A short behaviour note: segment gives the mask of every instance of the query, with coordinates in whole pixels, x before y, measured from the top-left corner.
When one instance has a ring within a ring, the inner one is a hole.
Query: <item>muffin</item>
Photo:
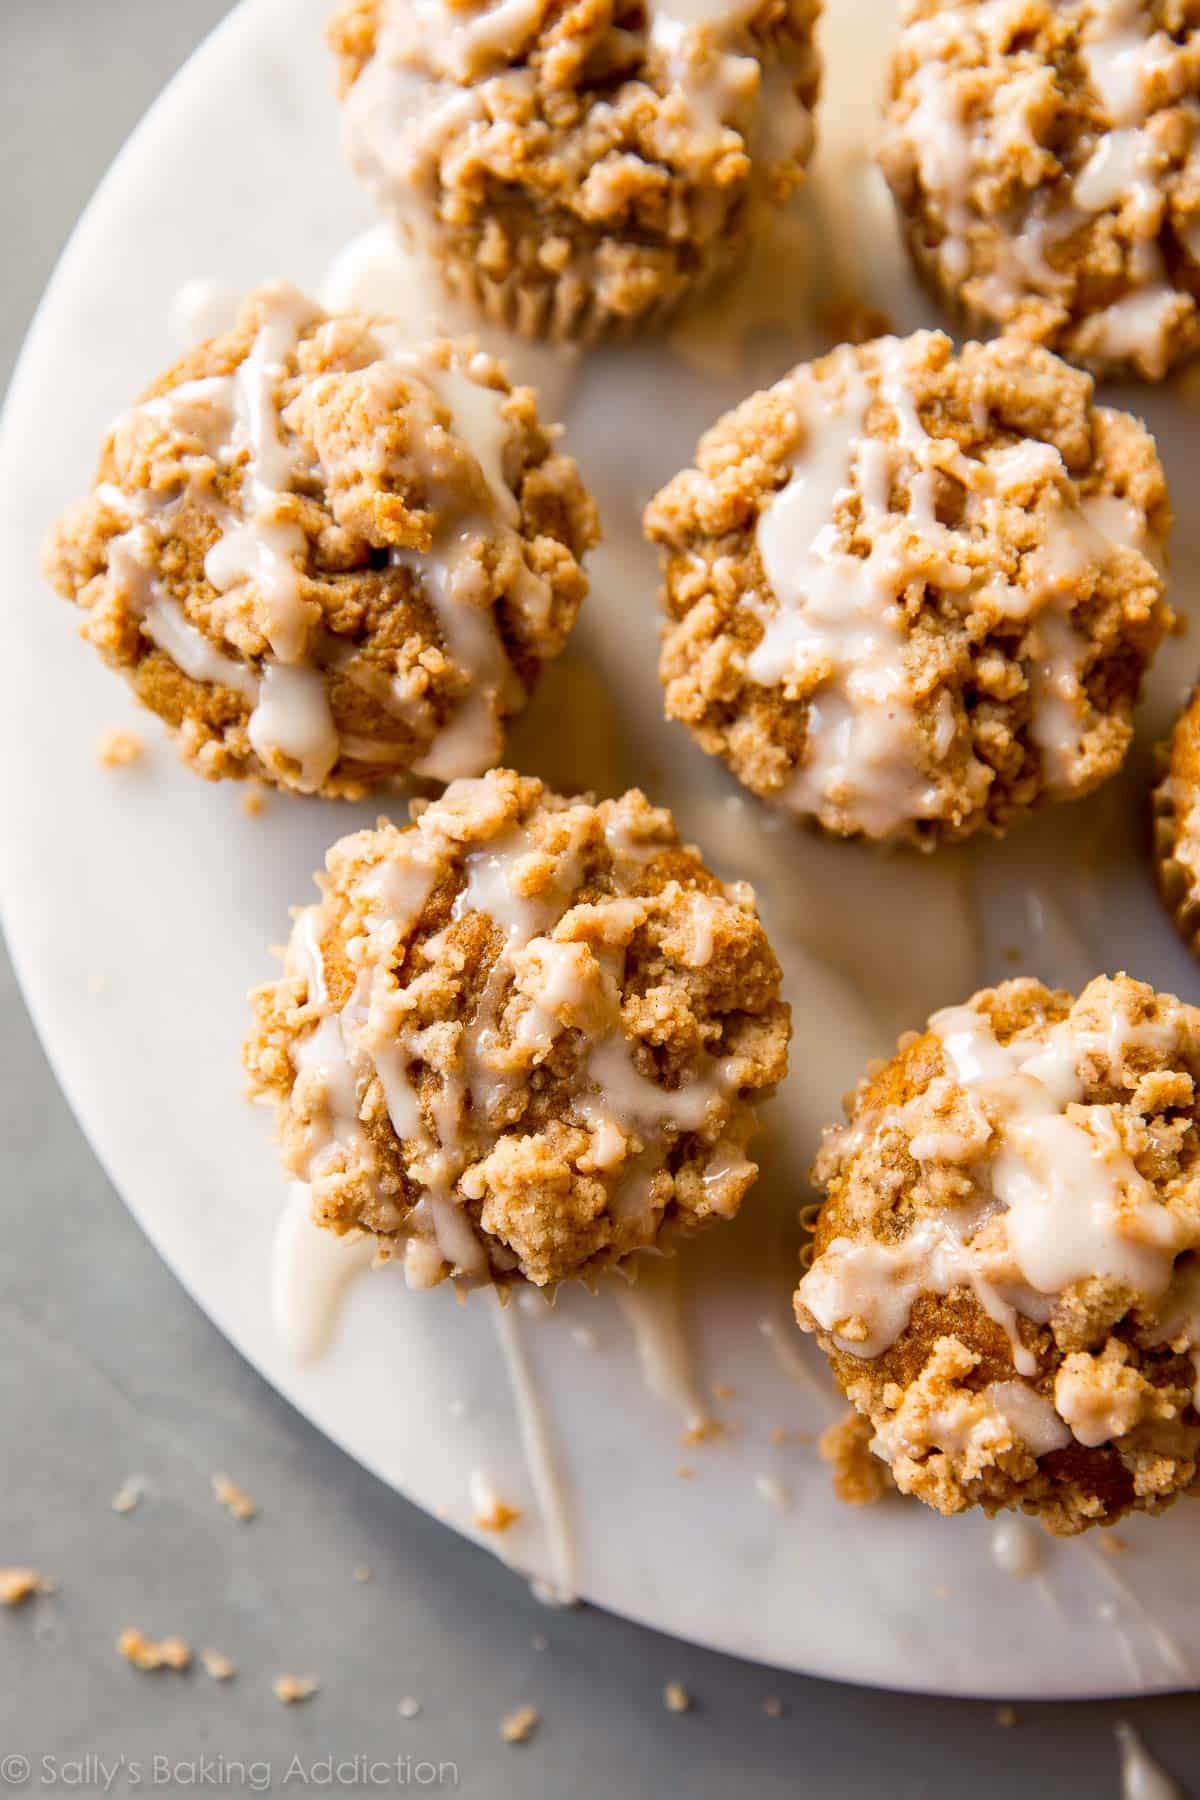
[[[810,1266],[795,1295],[797,1321],[818,1338],[842,1390],[873,1427],[873,1446],[900,1488],[945,1513],[1021,1507],[1062,1535],[1165,1507],[1194,1482],[1200,1435],[1197,1388],[1200,1371],[1200,1011],[1122,975],[1094,979],[1077,999],[1028,979],[1013,980],[933,1016],[924,1032],[907,1036],[892,1060],[869,1071],[849,1105],[849,1123],[828,1133],[814,1173],[823,1195]]]
[[[679,839],[671,818],[634,790],[618,800],[564,799],[508,771],[456,782],[433,804],[415,803],[409,828],[387,824],[345,838],[328,853],[320,903],[297,913],[282,977],[252,995],[256,1024],[244,1051],[254,1096],[275,1106],[286,1168],[311,1189],[314,1219],[334,1233],[369,1232],[402,1257],[409,1285],[527,1281],[543,1288],[598,1271],[735,1214],[757,1172],[745,1149],[756,1125],[755,1107],[785,1074],[790,1013],[780,998],[780,971],[745,885],[723,886]]]
[[[879,153],[915,263],[942,299],[962,307],[973,322],[1010,328],[1108,376],[1135,374],[1156,381],[1200,345],[1200,9],[1193,0],[907,0],[890,76],[890,93]]]
[[[1132,416],[1094,405],[1092,380],[1042,349],[1007,340],[954,351],[941,332],[843,347],[746,400],[701,438],[695,466],[676,476],[649,504],[646,533],[664,549],[666,624],[661,664],[668,716],[680,720],[752,790],[836,835],[932,846],[985,829],[997,835],[1034,807],[1087,794],[1122,764],[1142,674],[1170,620],[1160,565],[1170,517],[1165,479],[1152,437]]]
[[[596,513],[572,460],[555,451],[556,429],[540,423],[532,390],[511,387],[501,366],[466,340],[405,348],[396,323],[362,316],[329,317],[294,289],[280,284],[250,296],[234,330],[185,355],[108,434],[93,492],[68,512],[50,537],[45,564],[52,584],[86,613],[82,631],[176,736],[184,758],[208,778],[254,775],[300,792],[357,798],[374,784],[412,775],[443,781],[484,772],[501,754],[507,720],[522,708],[543,665],[561,652],[587,588],[579,560],[597,537]]]
[[[472,299],[494,321],[532,336],[581,339],[661,322],[681,300],[727,269],[739,255],[762,205],[782,202],[800,181],[809,156],[819,71],[813,35],[819,0],[743,0],[717,7],[597,0],[557,8],[544,0],[485,5],[438,0],[343,0],[327,28],[345,102],[345,140],[351,165],[408,241],[431,252],[453,291]]]
[[[1152,796],[1154,864],[1160,895],[1181,936],[1195,954],[1200,955],[1200,688],[1194,691],[1176,721],[1168,742],[1158,750],[1159,777]]]

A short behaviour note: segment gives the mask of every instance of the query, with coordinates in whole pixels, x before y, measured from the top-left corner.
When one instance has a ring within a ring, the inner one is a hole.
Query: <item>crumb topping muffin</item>
[[[1155,381],[1200,346],[1200,7],[1195,0],[907,0],[891,71],[890,96],[879,154],[916,263],[943,298],[963,306],[977,321],[1010,327],[1107,375],[1135,373]]]
[[[414,824],[349,835],[328,853],[320,903],[297,913],[282,978],[252,995],[256,1025],[244,1052],[255,1096],[276,1106],[286,1167],[311,1189],[313,1217],[334,1232],[368,1231],[402,1254],[409,1285],[425,1288],[452,1274],[468,1284],[526,1280],[541,1287],[583,1276],[735,1213],[757,1172],[745,1151],[756,1124],[755,1106],[785,1074],[789,1022],[777,965],[745,884],[724,887],[679,839],[671,818],[634,790],[616,801],[567,800],[505,770],[453,783],[439,802],[414,805]]]
[[[824,1192],[811,1265],[795,1293],[798,1322],[817,1337],[845,1394],[874,1427],[873,1447],[902,1489],[946,1513],[1019,1507],[1040,1517],[1051,1531],[1070,1534],[1134,1511],[1159,1512],[1194,1482],[1200,1434],[1197,1387],[1200,1380],[1200,1011],[1122,975],[1094,979],[1077,999],[1027,978],[1014,980],[940,1013],[860,1083],[847,1124],[828,1133],[814,1175]]]
[[[664,548],[666,624],[661,666],[668,715],[689,725],[706,752],[721,756],[748,787],[837,835],[908,841],[925,848],[984,828],[998,834],[1033,807],[1086,794],[1120,767],[1132,735],[1131,716],[1143,672],[1169,622],[1160,563],[1171,512],[1155,442],[1135,418],[1094,404],[1092,380],[1043,349],[1012,341],[968,345],[956,356],[945,334],[925,332],[841,348],[748,399],[703,436],[693,466],[675,477],[648,506],[646,533]]]
[[[1153,794],[1153,858],[1160,895],[1183,940],[1200,956],[1200,689],[1195,689],[1177,719],[1168,742],[1158,750],[1159,778]]]
[[[499,760],[507,720],[522,708],[542,666],[561,652],[587,588],[579,559],[597,538],[596,514],[572,460],[554,450],[555,428],[540,423],[532,390],[511,387],[501,366],[468,341],[409,345],[398,322],[359,316],[330,317],[292,288],[279,284],[250,296],[233,331],[186,355],[111,427],[94,490],[59,523],[47,547],[46,570],[57,590],[84,609],[83,633],[177,735],[183,756],[207,777],[256,775],[301,792],[354,797],[378,782],[412,774],[442,781],[479,774]]]
[[[448,282],[498,321],[532,335],[577,339],[663,319],[681,298],[728,267],[744,246],[759,202],[782,201],[799,182],[811,149],[819,66],[812,38],[819,0],[579,0],[563,7],[544,0],[454,4],[454,0],[343,0],[327,30],[340,66],[348,157],[381,206],[408,238],[434,251]]]

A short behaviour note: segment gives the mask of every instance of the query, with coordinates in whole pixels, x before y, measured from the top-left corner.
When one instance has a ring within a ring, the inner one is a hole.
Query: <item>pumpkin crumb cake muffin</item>
[[[891,71],[890,96],[879,153],[915,262],[939,295],[985,325],[1010,327],[1108,375],[1136,374],[1156,381],[1200,344],[1200,10],[1194,0],[907,0]]]
[[[1153,794],[1154,864],[1160,895],[1179,932],[1194,953],[1200,954],[1200,688],[1194,691],[1176,721],[1167,744],[1158,750],[1160,777]]]
[[[945,1513],[1019,1506],[1062,1535],[1113,1522],[1128,1511],[1159,1512],[1194,1483],[1200,1434],[1197,1389],[1200,1366],[1200,1011],[1120,974],[1093,980],[1078,998],[1020,978],[934,1015],[925,1031],[908,1035],[892,1060],[869,1071],[853,1099],[848,1123],[829,1132],[814,1173],[825,1197],[817,1222],[813,1260],[794,1297],[800,1327],[816,1334],[840,1386],[873,1428],[873,1445],[900,1487]]]
[[[257,776],[302,792],[358,797],[373,784],[411,774],[443,781],[481,773],[500,758],[507,720],[521,709],[542,666],[561,652],[587,588],[579,559],[597,538],[596,512],[571,459],[555,451],[556,429],[540,422],[532,389],[511,387],[501,366],[468,341],[408,345],[398,322],[360,316],[329,317],[290,286],[279,284],[250,296],[234,330],[187,354],[114,424],[105,443],[95,489],[58,524],[47,549],[47,571],[55,587],[84,610],[83,633],[176,734],[183,756],[206,777]]]
[[[745,246],[757,209],[783,201],[800,180],[810,153],[819,68],[813,38],[818,0],[513,0],[490,4],[441,0],[343,0],[327,30],[340,66],[348,160],[407,240],[432,252],[452,288],[481,305],[492,319],[530,335],[586,339],[610,330],[660,322],[681,300],[729,267]]]
[[[1131,716],[1143,672],[1170,621],[1160,564],[1171,511],[1155,441],[1134,417],[1094,404],[1092,380],[1042,349],[1011,341],[967,345],[957,356],[945,334],[922,332],[839,349],[746,400],[702,437],[693,466],[675,477],[648,506],[645,530],[664,549],[666,625],[661,665],[668,715],[689,725],[705,751],[722,757],[747,786],[834,834],[932,846],[985,829],[999,835],[1030,809],[1087,793],[1119,768],[1132,736]]]
[[[564,799],[508,771],[456,782],[433,804],[415,803],[408,829],[387,824],[345,838],[328,852],[320,902],[297,913],[282,977],[253,994],[256,1025],[244,1052],[255,1097],[276,1106],[285,1165],[311,1188],[313,1218],[335,1233],[370,1232],[402,1257],[410,1286],[428,1287],[453,1274],[467,1283],[529,1281],[541,1287],[582,1276],[734,1214],[757,1174],[745,1151],[756,1124],[755,1106],[784,1075],[790,1015],[780,996],[780,972],[745,884],[724,887],[679,839],[671,818],[634,790],[617,800]]]

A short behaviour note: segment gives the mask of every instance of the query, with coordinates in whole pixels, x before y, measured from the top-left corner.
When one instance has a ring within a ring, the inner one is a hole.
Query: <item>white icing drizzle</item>
[[[304,330],[320,315],[293,289],[281,288],[258,296],[263,321],[249,353],[233,375],[186,383],[136,409],[179,437],[198,439],[209,462],[221,468],[244,456],[239,514],[221,505],[212,486],[213,468],[193,458],[187,491],[166,500],[104,486],[100,497],[130,519],[130,528],[110,545],[110,567],[142,614],[144,633],[194,679],[229,686],[252,703],[249,740],[264,764],[280,754],[299,769],[298,787],[314,792],[351,747],[373,760],[393,760],[386,746],[338,737],[321,662],[355,671],[350,645],[319,641],[320,608],[303,598],[300,572],[308,541],[292,513],[294,483],[302,468],[299,446],[279,415],[276,392]],[[439,534],[428,552],[393,551],[393,560],[417,573],[449,653],[468,679],[465,694],[414,769],[437,780],[479,774],[500,755],[503,711],[518,704],[521,690],[498,633],[484,563],[492,555],[507,559],[509,601],[535,628],[547,621],[550,589],[527,565],[517,502],[503,476],[509,429],[503,413],[506,394],[487,385],[487,358],[442,369],[426,347],[406,349],[382,326],[378,333],[389,350],[368,373],[380,406],[410,405],[418,416],[410,451],[420,462],[430,503],[439,511]],[[169,532],[171,515],[189,497],[217,517],[222,531],[205,559],[205,576],[221,596],[253,583],[269,648],[260,667],[226,656],[194,626],[152,573],[156,540]],[[465,508],[459,483],[439,474],[447,433],[460,438],[476,461],[479,479]],[[427,707],[403,693],[398,679],[376,699],[419,729],[431,723]],[[434,409],[450,414],[447,426]]]
[[[1005,1574],[1019,1578],[1032,1577],[1040,1566],[1042,1546],[1041,1533],[1027,1521],[1015,1515],[998,1520],[991,1528],[990,1547],[993,1563]]]
[[[678,1413],[688,1431],[702,1431],[712,1420],[699,1392],[683,1318],[677,1265],[671,1258],[641,1257],[636,1266],[636,1277],[631,1283],[618,1276],[610,1285],[617,1303],[632,1328],[639,1366],[645,1386]]]
[[[335,1330],[341,1303],[353,1279],[370,1265],[377,1250],[373,1239],[365,1236],[337,1237],[317,1225],[312,1215],[312,1191],[306,1183],[294,1183],[276,1229],[271,1262],[271,1311],[275,1328],[292,1358],[300,1363],[316,1358],[325,1350]]]
[[[1185,1800],[1184,1792],[1151,1756],[1134,1727],[1126,1721],[1119,1721],[1113,1726],[1120,1752],[1122,1784],[1122,1800]]]
[[[1197,1277],[1187,1264],[1173,1288],[1175,1259],[1194,1241],[1186,1221],[1158,1200],[1117,1136],[1110,1107],[1084,1104],[1081,1068],[1091,1053],[1121,1067],[1127,1051],[1142,1045],[1163,1054],[1175,1040],[1175,1020],[1136,1021],[1118,1004],[1104,1032],[1087,1028],[1073,1015],[1032,1035],[1024,1031],[1002,1045],[984,1014],[970,1004],[935,1013],[929,1027],[942,1041],[947,1096],[961,1089],[969,1126],[908,1140],[912,1157],[961,1163],[972,1170],[979,1194],[976,1204],[921,1217],[900,1241],[834,1239],[800,1283],[799,1297],[812,1318],[847,1354],[872,1359],[887,1350],[906,1329],[916,1296],[970,1286],[982,1308],[1008,1331],[1017,1373],[1031,1377],[1038,1364],[1017,1333],[1018,1314],[1045,1325],[1056,1297],[1089,1277],[1110,1277],[1145,1303],[1168,1299],[1161,1340],[1179,1349],[1200,1349]],[[1085,1445],[1103,1444],[1125,1428],[1103,1399],[1062,1369],[1055,1387],[1055,1413]],[[1055,1445],[1046,1418],[1010,1419],[1037,1455]],[[891,1126],[906,1130],[905,1109],[890,1108],[845,1130],[864,1135]],[[1043,1398],[1013,1382],[1012,1389],[1047,1409]]]
[[[1108,358],[1136,360],[1153,379],[1166,372],[1172,329],[1188,300],[1174,288],[1159,246],[1166,200],[1159,175],[1164,156],[1148,127],[1153,87],[1196,116],[1200,108],[1186,93],[1188,48],[1153,26],[1149,10],[1140,0],[1096,0],[1085,23],[1082,62],[1109,123],[1079,167],[1058,192],[1039,191],[1008,233],[992,242],[997,266],[975,281],[982,300],[1001,319],[1009,319],[1029,294],[1061,295],[1067,282],[1048,260],[1047,252],[1102,213],[1121,210],[1134,238],[1128,266],[1132,292],[1095,316],[1088,350]],[[989,121],[972,124],[965,116],[957,82],[966,72],[954,67],[945,54],[961,31],[1007,46],[1015,17],[1012,7],[987,3],[908,25],[906,37],[922,61],[913,78],[915,103],[899,132],[911,142],[923,190],[938,204],[944,235],[938,252],[943,280],[955,288],[971,273],[970,235],[978,219],[970,193],[976,158],[987,161],[976,134],[991,133],[987,154],[1006,148],[1016,158],[1037,148],[1029,117],[1042,108],[1054,72],[1048,68],[1011,72],[1003,107]]]
[[[935,710],[921,713],[901,599],[910,580],[937,581],[950,602],[964,609],[982,597],[1002,616],[1030,621],[1031,736],[1043,755],[1047,784],[1053,791],[1072,785],[1090,711],[1082,680],[1088,645],[1071,618],[1076,581],[1089,562],[1122,545],[1143,549],[1137,520],[1128,506],[1078,498],[1057,449],[1032,440],[970,462],[949,440],[933,441],[922,426],[907,373],[906,344],[887,338],[876,345],[877,387],[847,351],[841,356],[841,389],[805,370],[788,381],[805,432],[786,484],[762,507],[756,530],[757,546],[775,605],[762,608],[763,637],[746,662],[752,680],[809,697],[805,757],[783,798],[795,811],[881,840],[901,832],[914,820],[946,817],[948,803],[936,780],[966,730],[944,689]],[[981,512],[1032,480],[1051,484],[1056,507],[1044,511],[1046,542],[1038,555],[1027,558],[1020,586],[994,574],[981,580],[952,555],[958,533],[935,517],[935,471],[940,469],[962,483],[969,507]],[[955,786],[969,807],[983,803],[992,775],[969,749]],[[836,516],[840,504],[856,492],[861,512],[854,536],[870,545],[865,556],[853,554]],[[890,440],[866,432],[867,413],[876,397],[889,408],[898,430]],[[892,493],[900,480],[908,486],[908,508],[895,510]]]
[[[552,1447],[549,1428],[520,1336],[515,1311],[494,1288],[491,1294],[496,1331],[508,1372],[523,1450],[542,1519],[549,1561],[550,1582],[542,1585],[540,1596],[557,1605],[572,1605],[578,1598],[575,1539],[565,1488]]]

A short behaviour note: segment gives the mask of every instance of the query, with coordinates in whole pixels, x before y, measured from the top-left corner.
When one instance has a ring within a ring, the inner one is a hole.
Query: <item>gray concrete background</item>
[[[904,1698],[778,1675],[676,1643],[594,1611],[546,1612],[512,1575],[380,1486],[315,1433],[238,1358],[163,1268],[105,1178],[67,1111],[5,963],[0,969],[0,1098],[4,1223],[0,1270],[0,1564],[31,1564],[58,1577],[62,1591],[0,1617],[0,1796],[20,1786],[20,1756],[31,1764],[24,1792],[246,1792],[304,1790],[300,1769],[325,1756],[446,1760],[458,1765],[461,1790],[483,1796],[719,1796],[1116,1795],[1120,1789],[1112,1722],[1130,1718],[1163,1763],[1200,1796],[1200,1710],[1194,1697],[1099,1705],[1021,1706],[1016,1728],[1002,1728],[991,1705]],[[223,0],[0,0],[0,380],[6,381],[29,318],[63,241],[114,152],[167,77],[228,7]],[[114,1635],[127,1622],[226,1651],[239,1665],[235,1681],[135,1673],[113,1653]],[[260,1502],[260,1518],[240,1526],[214,1504],[208,1483],[214,1471],[229,1470]],[[319,1697],[286,1710],[271,1697],[270,1678],[282,1671],[320,1674]],[[518,1749],[499,1742],[498,1720],[526,1701],[544,1716],[538,1736]],[[134,1515],[115,1516],[109,1499],[131,1474],[144,1478],[149,1493]],[[327,1781],[318,1763],[311,1782],[348,1795],[369,1784],[352,1766]],[[663,1710],[665,1682],[682,1681],[696,1701],[684,1717]],[[372,1771],[375,1789],[417,1784],[405,1767]],[[247,1768],[178,1769],[200,1757],[246,1760]],[[403,1695],[421,1700],[417,1718],[398,1716]],[[768,1695],[783,1702],[782,1718],[763,1715]]]

